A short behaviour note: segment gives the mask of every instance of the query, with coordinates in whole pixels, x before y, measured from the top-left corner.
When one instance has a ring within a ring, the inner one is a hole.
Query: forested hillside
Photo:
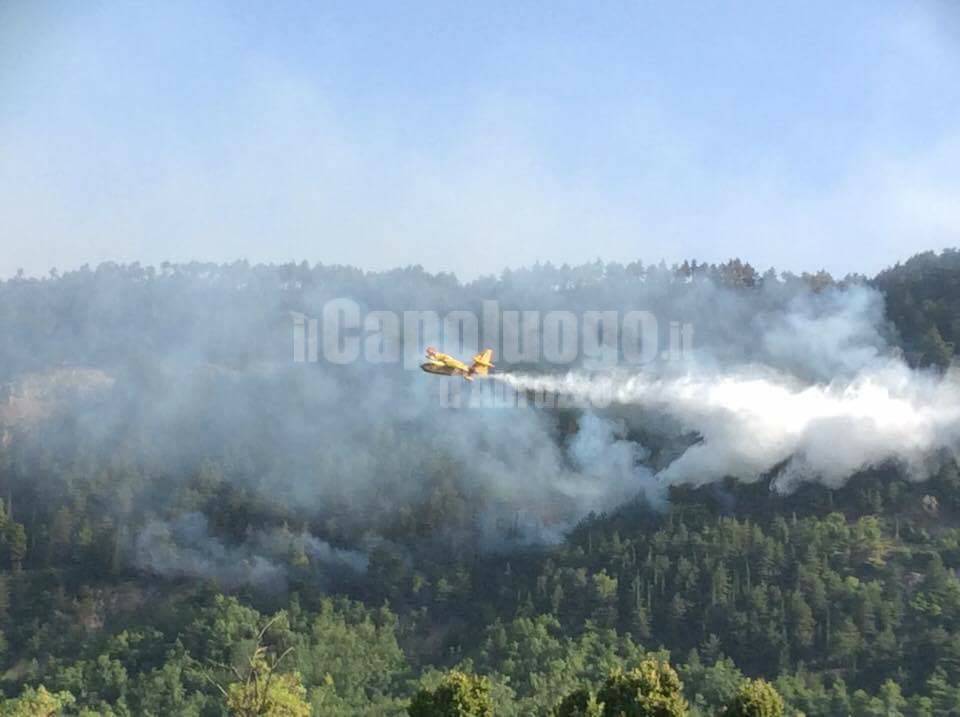
[[[845,474],[818,471],[816,441],[802,464],[772,457],[771,467],[713,462],[710,477],[663,481],[664,471],[694,449],[720,450],[684,425],[626,405],[555,410],[439,407],[426,385],[440,379],[394,365],[298,363],[291,359],[292,311],[318,317],[326,300],[349,296],[366,309],[475,310],[492,298],[504,309],[646,309],[659,316],[665,336],[672,322],[692,322],[704,365],[761,365],[820,386],[881,361],[900,362],[921,385],[946,379],[960,328],[960,253],[917,255],[875,278],[761,273],[737,259],[726,264],[539,266],[467,283],[413,268],[375,274],[342,267],[215,265],[103,266],[36,279],[21,276],[0,283],[0,691],[0,715],[436,715],[659,714],[777,714],[779,692],[787,715],[947,715],[960,713],[960,478],[955,455],[958,436],[938,428],[931,448],[896,461],[869,444]],[[860,449],[864,437],[839,423],[828,443]],[[558,369],[535,360],[513,368],[557,374]],[[629,712],[639,695],[661,701]]]

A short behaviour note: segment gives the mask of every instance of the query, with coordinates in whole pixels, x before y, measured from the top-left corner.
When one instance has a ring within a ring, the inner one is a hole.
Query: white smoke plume
[[[692,370],[674,378],[618,373],[599,375],[570,373],[561,377],[504,375],[499,379],[518,389],[557,392],[586,402],[626,404],[661,411],[676,421],[684,432],[695,432],[700,439],[657,474],[660,482],[703,484],[729,476],[751,482],[783,465],[773,482],[776,489],[787,490],[803,480],[817,480],[835,488],[858,471],[892,462],[898,463],[917,481],[928,477],[938,452],[954,450],[960,437],[960,381],[951,373],[943,377],[912,370],[901,361],[893,359],[862,368],[853,375],[828,382],[806,383],[791,375],[760,366],[746,366],[721,372]]]
[[[571,459],[579,473],[578,480],[574,483],[583,491],[590,491],[595,494],[593,501],[595,509],[606,510],[614,508],[640,493],[651,502],[659,502],[662,498],[653,479],[653,474],[643,463],[648,456],[647,451],[638,443],[626,440],[627,427],[625,422],[605,420],[592,413],[588,413],[579,420],[578,430],[570,444],[568,451]]]
[[[667,430],[687,439],[684,449],[656,472],[655,481],[662,487],[678,483],[699,485],[730,477],[751,482],[772,475],[772,488],[786,493],[805,480],[836,488],[861,470],[892,464],[913,480],[928,479],[944,457],[955,455],[960,437],[960,377],[951,371],[944,375],[911,368],[889,343],[882,296],[871,288],[859,285],[796,293],[782,302],[769,303],[762,296],[734,295],[707,285],[692,291],[690,318],[696,321],[702,341],[681,365],[653,366],[641,371],[612,370],[600,373],[574,370],[562,375],[500,373],[497,379],[518,390],[561,394],[583,404],[628,411],[631,428]]]

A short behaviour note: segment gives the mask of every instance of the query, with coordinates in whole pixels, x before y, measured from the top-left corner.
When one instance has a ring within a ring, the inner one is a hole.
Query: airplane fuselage
[[[473,376],[471,376],[467,367],[461,368],[439,363],[427,362],[420,365],[423,371],[434,374],[453,376],[459,375],[470,381],[473,381]]]
[[[420,366],[423,371],[434,374],[450,376],[462,376],[465,380],[472,381],[476,375],[485,376],[494,365],[491,361],[493,353],[489,348],[473,357],[473,363],[469,365],[447,354],[442,353],[429,346],[426,350],[427,361]]]

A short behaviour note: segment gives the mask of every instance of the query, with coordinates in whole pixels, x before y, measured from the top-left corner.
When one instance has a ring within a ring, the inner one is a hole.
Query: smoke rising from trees
[[[638,497],[655,506],[665,505],[669,483],[705,483],[729,475],[751,481],[777,468],[776,486],[785,490],[802,479],[837,484],[861,468],[889,461],[902,463],[915,479],[925,476],[925,463],[952,445],[956,425],[954,380],[916,372],[901,359],[880,293],[860,278],[758,274],[748,265],[662,267],[597,263],[576,267],[539,266],[466,283],[413,268],[377,273],[325,266],[166,265],[158,269],[108,265],[39,280],[16,279],[0,283],[4,314],[3,368],[10,405],[23,405],[17,389],[56,367],[83,366],[110,378],[73,397],[59,387],[55,407],[45,404],[42,420],[20,421],[11,410],[4,417],[7,453],[14,466],[3,492],[33,494],[66,490],[44,478],[44,460],[72,466],[71,480],[115,482],[117,498],[103,508],[112,521],[128,526],[129,542],[121,552],[146,570],[174,574],[218,573],[238,549],[249,565],[272,565],[272,552],[246,534],[245,524],[216,520],[224,501],[254,498],[259,523],[328,543],[331,550],[357,550],[356,562],[384,545],[405,554],[442,544],[492,550],[554,542],[588,513],[610,511]],[[633,371],[588,377],[577,364],[559,369],[543,360],[516,367],[497,357],[502,379],[521,387],[548,387],[589,396],[603,388],[619,402],[593,411],[446,407],[436,399],[439,378],[391,364],[295,363],[291,357],[291,312],[320,317],[326,302],[345,296],[367,310],[481,311],[482,301],[494,299],[506,311],[648,311],[658,318],[662,346],[671,322],[691,323],[696,343],[682,362],[657,362]],[[207,516],[200,529],[184,532],[177,522],[184,513]],[[173,549],[187,550],[178,564]]]

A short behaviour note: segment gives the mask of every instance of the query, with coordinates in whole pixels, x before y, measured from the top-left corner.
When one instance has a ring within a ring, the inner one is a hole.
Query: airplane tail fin
[[[493,352],[491,349],[485,349],[482,353],[478,354],[473,357],[473,363],[470,369],[470,373],[475,375],[486,376],[490,369],[495,366],[492,362]]]

